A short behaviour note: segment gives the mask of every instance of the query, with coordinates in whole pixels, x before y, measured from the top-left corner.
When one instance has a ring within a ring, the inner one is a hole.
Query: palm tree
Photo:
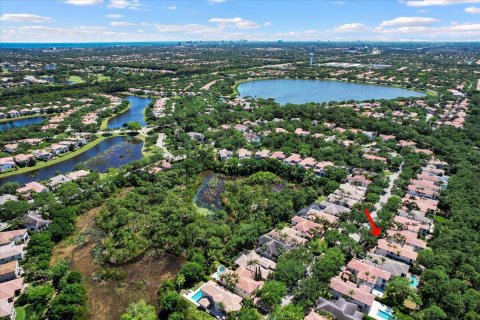
[[[369,271],[365,271],[364,274],[366,278],[365,280],[368,281],[368,279],[371,273]]]
[[[226,272],[222,274],[221,273],[220,278],[222,282],[228,290],[233,291],[233,290],[238,283],[240,279],[239,275],[233,272]]]
[[[258,265],[259,263],[258,259],[251,259],[247,261],[247,266],[251,266]]]
[[[353,300],[353,296],[355,295],[355,291],[352,289],[351,289],[347,292],[348,298],[349,296],[350,301]]]
[[[380,259],[381,261],[381,265],[383,268],[384,263],[386,262],[386,258],[382,256]]]
[[[176,278],[175,280],[175,284],[177,285],[178,290],[180,290],[183,286],[186,280],[183,274],[179,273]]]

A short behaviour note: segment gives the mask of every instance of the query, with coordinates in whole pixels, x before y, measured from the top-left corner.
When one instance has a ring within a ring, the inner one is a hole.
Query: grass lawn
[[[108,76],[106,76],[102,74],[97,74],[97,80],[100,82],[105,81],[109,81],[112,79]]]
[[[444,223],[448,220],[446,218],[438,215],[435,215],[434,217],[434,221],[440,223]]]
[[[315,201],[318,203],[320,203],[326,200],[327,200],[327,196],[321,196]]]
[[[71,75],[73,76],[70,76],[67,80],[72,82],[74,84],[84,83],[86,81],[81,78],[82,77]]]
[[[24,306],[20,307],[17,307],[15,308],[16,312],[16,320],[27,320],[27,314],[26,307]],[[37,319],[37,317],[34,318],[30,316],[33,316],[31,315],[30,314],[29,320],[32,319]]]

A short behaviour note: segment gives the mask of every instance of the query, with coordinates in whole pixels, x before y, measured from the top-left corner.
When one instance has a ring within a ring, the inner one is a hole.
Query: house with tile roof
[[[314,238],[313,237],[317,234],[322,234],[323,232],[323,226],[310,220],[303,218],[299,216],[294,216],[291,220],[291,228],[296,231],[298,236],[308,239]]]
[[[243,305],[241,303],[243,299],[239,296],[235,294],[230,292],[224,288],[214,282],[211,280],[201,286],[200,289],[202,293],[202,298],[198,302],[201,308],[212,313],[218,313],[239,311]]]
[[[20,274],[20,268],[17,260],[15,260],[2,264],[0,264],[0,283],[16,279]]]
[[[412,265],[417,261],[418,254],[413,247],[405,244],[399,244],[394,242],[390,242],[385,239],[379,239],[377,245],[375,252],[377,254],[387,257]]]
[[[368,312],[370,309],[375,299],[374,295],[370,293],[371,289],[368,285],[362,285],[358,286],[352,282],[343,280],[341,277],[337,276],[330,279],[330,287],[332,291],[332,295],[334,299],[347,298],[352,303],[356,304],[362,312]]]
[[[386,284],[391,278],[390,272],[383,270],[372,265],[355,258],[351,259],[346,266],[346,270],[350,271],[355,277],[361,283],[369,285],[373,287],[381,288],[385,288]]]
[[[328,300],[324,298],[318,298],[315,309],[317,312],[321,311],[325,311],[329,313],[334,315],[335,319],[340,320],[359,320],[363,319],[364,314],[358,310],[358,306],[354,303],[349,302],[343,298],[340,298],[336,300]],[[315,317],[308,320],[317,320]]]
[[[0,158],[0,173],[9,170],[16,168],[16,165],[13,157],[2,157],[4,158]]]

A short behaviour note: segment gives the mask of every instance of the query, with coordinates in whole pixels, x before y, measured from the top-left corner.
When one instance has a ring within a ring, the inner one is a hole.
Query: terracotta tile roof
[[[242,306],[241,303],[243,299],[239,296],[228,291],[222,287],[210,280],[201,287],[201,291],[206,295],[212,299],[216,303],[221,303],[224,305],[227,312],[231,312],[240,310]]]
[[[16,271],[18,266],[18,262],[15,260],[16,261],[11,261],[7,263],[3,264],[0,264],[0,276],[2,276]]]
[[[369,306],[372,306],[373,301],[375,300],[375,296],[369,292],[370,288],[363,286],[358,287],[355,283],[348,281],[343,281],[338,275],[330,280],[330,288],[346,296],[350,296],[350,291],[354,292],[352,299],[356,300]]]
[[[410,259],[415,261],[417,259],[418,255],[411,246],[405,245],[401,246],[400,244],[393,243],[389,243],[388,241],[384,239],[380,239],[378,242],[378,248],[382,249],[392,254],[397,254],[402,257]]]
[[[26,236],[24,235],[27,234],[27,229],[21,229],[17,230],[0,232],[0,245],[10,244],[13,238],[21,236],[20,237]]]
[[[371,265],[365,263],[357,259],[353,259],[347,264],[347,268],[358,272],[357,278],[366,281],[370,283],[375,283],[378,278],[383,279],[387,281],[389,280],[391,276],[390,272],[382,270]],[[371,273],[369,277],[366,276],[365,272]],[[372,280],[371,275],[375,275],[377,277]]]

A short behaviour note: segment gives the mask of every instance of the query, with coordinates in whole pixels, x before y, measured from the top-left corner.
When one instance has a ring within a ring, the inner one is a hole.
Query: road
[[[164,140],[166,136],[165,133],[159,133],[158,138],[156,142],[156,146],[160,148],[164,151],[164,155],[169,159],[173,159],[175,157],[165,148],[164,144]]]
[[[403,162],[400,166],[398,171],[394,173],[389,176],[389,184],[384,194],[380,196],[380,200],[376,203],[375,208],[375,210],[371,213],[372,219],[376,219],[377,215],[376,212],[377,212],[381,209],[382,205],[386,203],[391,196],[391,193],[394,183],[398,178],[402,171],[403,166]]]

